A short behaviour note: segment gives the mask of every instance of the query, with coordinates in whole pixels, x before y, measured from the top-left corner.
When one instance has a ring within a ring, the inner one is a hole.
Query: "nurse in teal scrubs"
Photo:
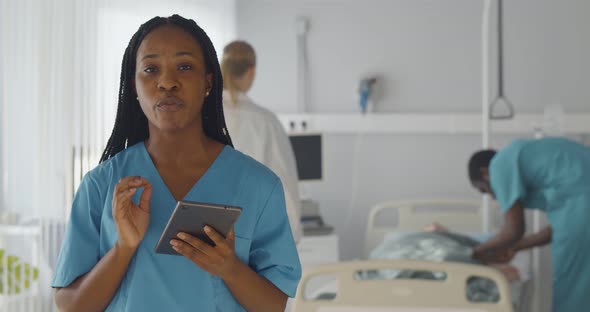
[[[565,138],[547,138],[536,140],[517,140],[498,152],[490,150],[479,151],[472,156],[468,166],[470,179],[474,187],[495,197],[505,217],[504,226],[494,237],[474,249],[474,257],[488,261],[509,260],[515,251],[551,243],[553,276],[553,312],[572,312],[590,309],[590,148]],[[525,229],[524,208],[539,209],[546,212],[550,225],[538,233],[523,237]]]
[[[61,311],[143,311],[284,311],[288,296],[293,297],[301,275],[301,268],[286,212],[282,183],[273,172],[251,158],[233,149],[225,124],[222,106],[222,78],[214,47],[205,32],[193,21],[175,15],[167,18],[153,18],[141,26],[129,43],[123,59],[117,116],[113,131],[98,166],[86,174],[76,194],[52,285],[56,289],[55,302]],[[155,254],[154,248],[177,202],[183,200],[239,206],[243,210],[231,233],[225,238],[210,228],[205,228],[215,247],[183,232],[169,242],[181,255]]]

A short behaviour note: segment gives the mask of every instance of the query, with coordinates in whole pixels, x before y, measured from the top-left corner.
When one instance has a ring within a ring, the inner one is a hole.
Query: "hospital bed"
[[[440,223],[454,232],[474,236],[482,236],[483,220],[481,202],[472,200],[437,199],[433,200],[394,201],[380,203],[372,208],[368,218],[364,249],[364,258],[367,259],[370,252],[386,238],[399,234],[422,231],[425,226],[434,222]],[[512,263],[518,270],[521,280],[509,284],[510,297],[517,311],[527,311],[531,291],[530,272],[530,253],[519,253]],[[454,272],[463,270],[460,276],[470,273],[474,276],[481,276],[479,268],[485,273],[491,270],[501,275],[497,270],[488,267],[454,263],[424,263],[418,261],[421,268],[432,264],[432,269],[438,269],[443,272],[450,269]],[[319,271],[313,270],[316,277],[307,287],[308,298],[318,298],[330,292],[334,293],[335,283],[334,279],[317,278]],[[424,290],[429,290],[428,281],[419,282],[406,280],[395,280],[391,282],[398,286],[408,282],[413,287],[411,291],[417,293],[424,293],[420,287],[424,285]],[[319,267],[326,271],[350,269],[353,264],[342,263],[323,267]],[[465,283],[454,287],[457,292],[457,305],[460,297],[465,302]],[[367,282],[362,284],[362,289],[381,286],[391,288],[385,281],[378,281],[374,286]],[[363,265],[374,265],[373,261],[366,262],[355,262],[354,265],[357,270],[363,269]],[[500,283],[495,278],[494,281],[501,290],[505,280]],[[406,261],[402,263],[408,267],[415,261]],[[307,270],[304,274],[306,278],[313,271]],[[340,293],[339,300],[343,300],[344,294]],[[422,296],[422,302],[426,298],[431,299],[427,296]],[[505,300],[507,296],[502,296],[501,300]],[[393,264],[400,263],[396,259]],[[340,287],[348,284],[339,284]],[[386,265],[387,260],[382,265]]]
[[[435,222],[441,224],[451,231],[482,239],[490,235],[483,232],[484,226],[484,219],[481,200],[451,199],[423,199],[418,200],[390,201],[379,203],[370,210],[367,223],[364,247],[364,259],[368,258],[369,253],[387,237],[398,234],[423,231],[424,227]],[[531,262],[532,256],[530,251],[523,251],[518,253],[510,264],[518,269],[520,280],[516,282],[512,282],[510,286],[513,302],[516,306],[516,311],[528,311],[532,294],[532,273]],[[491,233],[496,232],[499,227],[501,215],[497,214],[488,217],[491,224]],[[500,211],[497,207],[490,210],[494,212]]]

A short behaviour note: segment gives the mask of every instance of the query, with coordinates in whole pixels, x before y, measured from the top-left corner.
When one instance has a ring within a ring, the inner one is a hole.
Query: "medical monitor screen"
[[[290,135],[290,141],[295,155],[299,179],[300,181],[321,180],[323,171],[322,164],[322,136],[319,134],[299,134],[297,135]]]

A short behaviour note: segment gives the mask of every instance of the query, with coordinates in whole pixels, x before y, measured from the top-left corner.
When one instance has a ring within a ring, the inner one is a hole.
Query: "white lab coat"
[[[235,148],[265,165],[278,175],[282,182],[285,195],[286,208],[291,228],[296,243],[301,237],[300,207],[301,205],[299,197],[297,168],[293,151],[288,137],[282,125],[274,113],[256,104],[243,93],[236,94],[236,104],[232,103],[228,90],[223,92],[225,121],[231,138]]]

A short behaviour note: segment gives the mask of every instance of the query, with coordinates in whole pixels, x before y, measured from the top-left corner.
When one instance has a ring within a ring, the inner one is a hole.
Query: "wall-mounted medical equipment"
[[[297,102],[298,112],[303,113],[307,112],[309,109],[309,90],[310,86],[308,65],[307,42],[307,37],[309,30],[309,21],[307,17],[296,17],[295,23],[297,55]]]
[[[289,135],[290,142],[295,156],[299,180],[302,181],[315,181],[322,180],[323,176],[323,158],[322,135],[317,133],[306,133],[304,134],[295,134]]]
[[[368,110],[369,102],[374,91],[374,86],[377,81],[376,77],[365,78],[360,80],[359,89],[359,103],[361,111],[364,115]]]

